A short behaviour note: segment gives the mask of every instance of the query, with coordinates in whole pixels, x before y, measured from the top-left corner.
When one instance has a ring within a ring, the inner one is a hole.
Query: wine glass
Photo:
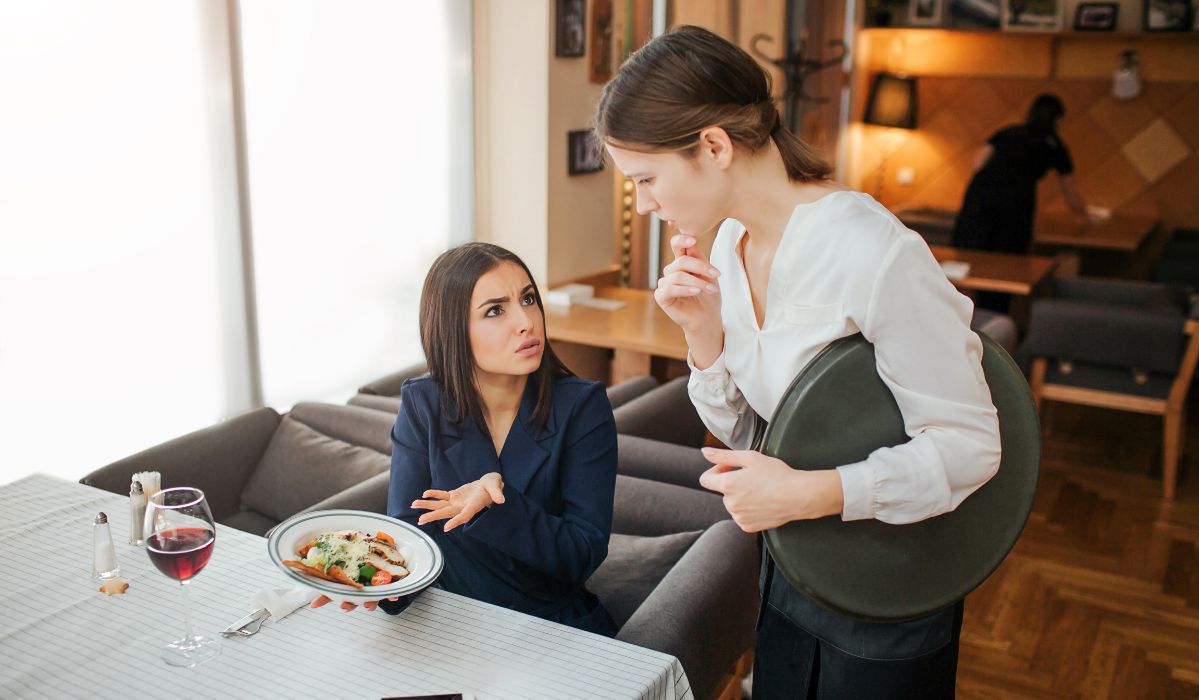
[[[193,635],[190,615],[187,587],[193,577],[203,569],[211,557],[215,542],[215,524],[204,494],[200,489],[185,487],[162,489],[149,499],[145,516],[146,549],[152,562],[164,575],[179,581],[183,593],[186,636],[167,645],[161,656],[170,665],[192,667],[209,660],[220,653],[219,640]]]

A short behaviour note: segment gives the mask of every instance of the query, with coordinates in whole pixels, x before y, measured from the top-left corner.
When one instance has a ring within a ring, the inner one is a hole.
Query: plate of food
[[[272,530],[267,540],[268,552],[273,562],[292,579],[338,602],[365,603],[418,592],[436,581],[444,565],[443,555],[435,542],[415,526],[381,514],[352,510],[326,510],[299,514],[282,522]]]

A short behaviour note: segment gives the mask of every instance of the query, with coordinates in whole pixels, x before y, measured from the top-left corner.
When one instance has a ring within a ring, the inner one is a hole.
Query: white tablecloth
[[[347,614],[330,605],[316,610],[302,609],[280,621],[268,621],[255,637],[222,639],[222,654],[193,670],[167,666],[158,656],[162,645],[184,634],[181,586],[155,570],[143,548],[128,546],[129,499],[73,482],[36,474],[0,488],[0,697],[164,697],[364,698],[458,692],[477,698],[621,698],[672,699],[693,697],[683,670],[676,658],[430,588],[399,616],[359,610]],[[219,637],[219,631],[254,608],[250,597],[261,588],[288,582],[268,559],[264,538],[219,525],[213,558],[188,588],[195,633]],[[107,512],[122,574],[131,587],[124,595],[105,596],[91,577],[92,521],[98,510]]]

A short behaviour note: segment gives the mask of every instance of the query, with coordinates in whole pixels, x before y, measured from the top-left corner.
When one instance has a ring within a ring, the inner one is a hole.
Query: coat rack
[[[842,39],[833,39],[828,42],[828,48],[840,52],[835,57],[826,59],[805,58],[805,41],[795,40],[789,42],[789,51],[781,58],[772,58],[759,48],[760,42],[774,43],[774,38],[766,34],[755,34],[750,41],[751,52],[761,60],[776,66],[782,71],[786,81],[785,91],[782,99],[785,101],[785,115],[788,128],[797,134],[803,103],[823,104],[828,102],[830,98],[807,94],[804,84],[808,78],[819,71],[842,63],[848,55],[849,49]]]

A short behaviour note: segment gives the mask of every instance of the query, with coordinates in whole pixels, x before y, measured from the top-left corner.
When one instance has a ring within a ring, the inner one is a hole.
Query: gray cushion
[[[382,396],[369,394],[361,394],[356,395],[347,401],[348,405],[367,408],[388,413],[392,416],[398,415],[401,401],[399,397]]]
[[[618,407],[658,386],[659,382],[654,377],[647,375],[632,378],[611,386],[606,389],[609,401],[613,409]]]
[[[975,309],[971,324],[971,329],[985,334],[994,340],[1010,354],[1015,353],[1017,348],[1018,333],[1016,324],[1011,317],[1000,313],[983,309]]]
[[[699,476],[713,465],[704,458],[699,448],[673,444],[630,435],[618,435],[618,474],[668,483],[700,490]]]
[[[596,594],[619,628],[626,622],[676,563],[699,537],[703,531],[693,531],[654,537],[643,537],[615,534],[611,536],[607,558],[587,583],[587,589]]]
[[[243,510],[220,521],[221,524],[246,532],[263,536],[280,521],[250,510]]]
[[[688,376],[674,379],[631,400],[613,411],[618,433],[636,436],[676,444],[694,447],[702,447],[707,431],[688,395],[687,388]]]
[[[375,380],[359,388],[358,392],[362,394],[370,394],[384,396],[399,396],[403,382],[410,378],[420,377],[428,373],[428,367],[423,361]]]
[[[720,495],[712,492],[617,474],[613,519],[613,532],[627,535],[654,536],[704,529],[717,522],[730,518]]]
[[[370,448],[357,446],[321,433],[289,416],[284,418],[271,440],[261,461],[242,494],[243,509],[250,509],[280,521],[325,498],[389,469],[390,461],[388,456]],[[367,413],[379,413],[368,409],[358,409]]]
[[[293,407],[288,416],[303,423],[321,433],[339,440],[368,447],[387,455],[391,454],[391,430],[395,421],[395,415],[386,415],[379,411],[356,406],[348,406],[318,403],[299,403]]]

